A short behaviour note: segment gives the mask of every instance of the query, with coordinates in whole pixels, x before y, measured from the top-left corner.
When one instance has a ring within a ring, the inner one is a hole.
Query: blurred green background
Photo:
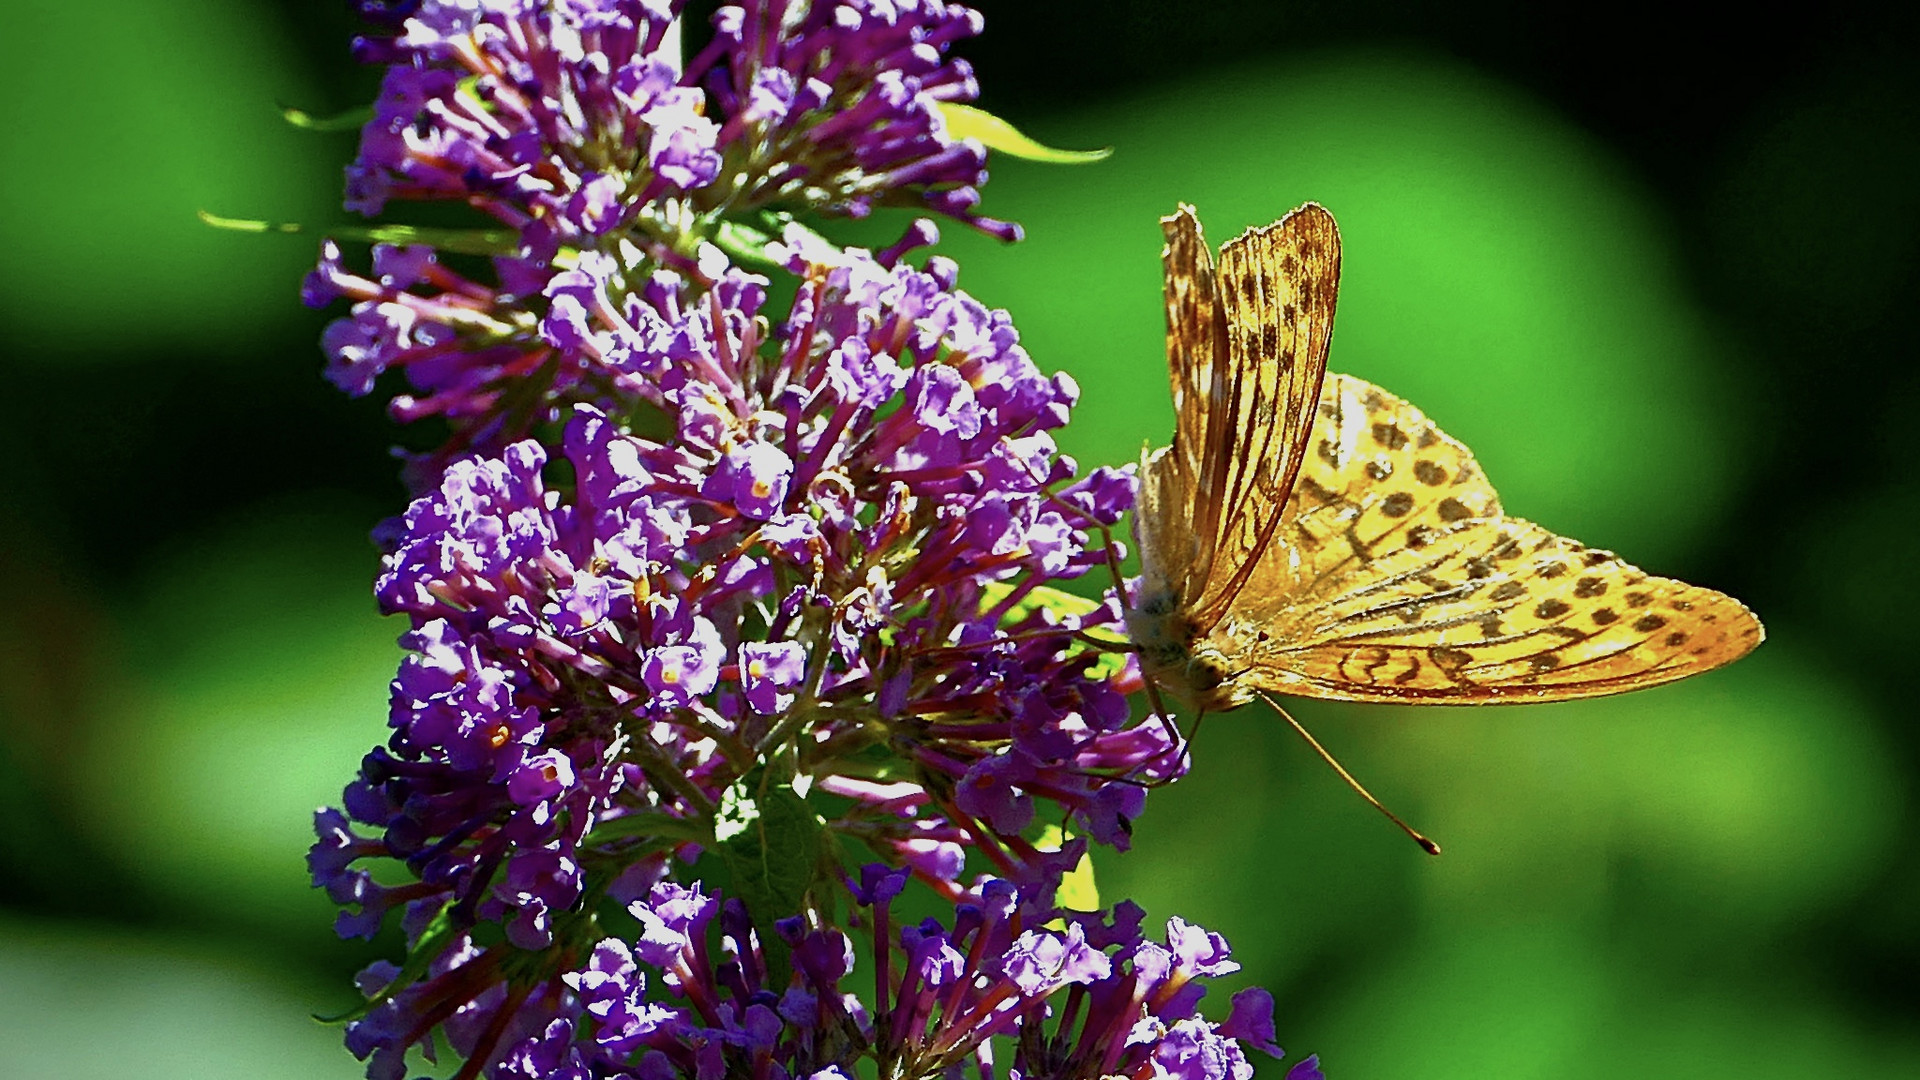
[[[1221,930],[1279,1002],[1280,1041],[1344,1078],[1920,1076],[1920,847],[1911,800],[1920,754],[1910,687],[1920,632],[1920,488],[1910,470],[1920,337],[1920,70],[1913,17],[1845,3],[1804,18],[1673,19],[1669,7],[1586,7],[1576,15],[1513,4],[983,2],[989,32],[968,46],[989,106],[1053,145],[1117,147],[1096,167],[996,166],[986,209],[1025,223],[1030,240],[1007,249],[946,228],[966,288],[1012,312],[1037,359],[1080,380],[1085,404],[1062,442],[1086,462],[1123,462],[1170,430],[1160,326],[1157,216],[1193,201],[1216,244],[1311,197],[1339,215],[1347,251],[1333,364],[1408,396],[1478,452],[1513,512],[1750,602],[1769,624],[1769,642],[1736,667],[1660,691],[1556,707],[1445,711],[1301,706],[1298,714],[1385,800],[1448,847],[1429,860],[1370,812],[1279,723],[1256,708],[1208,723],[1191,780],[1154,796],[1130,855],[1101,861],[1102,891]],[[13,1],[1,131],[0,292],[8,318],[0,572],[0,1077],[350,1078],[360,1069],[309,1015],[347,1005],[350,972],[387,947],[337,942],[301,865],[312,807],[334,799],[364,748],[380,739],[396,629],[372,611],[368,526],[402,504],[379,405],[343,400],[318,378],[320,317],[296,303],[313,238],[246,238],[200,228],[192,211],[329,223],[353,140],[286,129],[275,104],[338,112],[370,98],[375,77],[346,59],[351,13],[304,0]]]

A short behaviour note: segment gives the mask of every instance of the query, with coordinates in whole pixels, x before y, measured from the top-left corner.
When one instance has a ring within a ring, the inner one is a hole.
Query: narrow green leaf
[[[1022,159],[1055,164],[1080,164],[1100,161],[1112,155],[1112,147],[1086,151],[1063,150],[1047,147],[1026,135],[1006,121],[984,110],[968,105],[950,102],[937,102],[936,106],[950,134],[958,138],[974,138],[992,150]]]
[[[312,230],[301,224],[225,217],[201,210],[196,213],[203,223],[213,228],[236,232],[293,234],[314,231],[333,237],[371,243],[383,243],[401,245],[426,244],[446,252],[483,256],[511,254],[517,248],[517,234],[509,230],[467,230],[388,224],[370,226],[338,225]]]
[[[337,1023],[353,1020],[365,1015],[424,976],[432,962],[442,953],[455,933],[448,907],[443,907],[422,934],[393,980],[374,996],[358,1006],[343,1013],[331,1016],[316,1015],[315,1019],[325,1023]]]
[[[778,269],[783,265],[768,254],[767,247],[774,242],[774,237],[752,226],[730,220],[721,220],[712,240],[738,264],[765,269]]]
[[[296,223],[278,223],[259,220],[229,218],[213,214],[204,210],[198,210],[197,215],[203,223],[219,230],[253,233],[277,232],[282,233],[298,233],[304,231],[304,227]]]
[[[332,133],[359,129],[374,116],[374,109],[370,106],[363,106],[329,117],[318,117],[304,110],[292,107],[281,107],[282,116],[291,126],[304,130],[320,133]]]

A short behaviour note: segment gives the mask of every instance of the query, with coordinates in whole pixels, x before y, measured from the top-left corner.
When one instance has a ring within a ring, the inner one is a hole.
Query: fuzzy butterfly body
[[[1337,227],[1325,209],[1309,203],[1268,227],[1251,230],[1223,247],[1217,270],[1190,206],[1163,220],[1169,360],[1177,423],[1173,444],[1143,459],[1137,527],[1144,571],[1128,626],[1147,678],[1206,711],[1237,708],[1260,691],[1336,700],[1453,704],[1550,701],[1602,695],[1659,684],[1726,664],[1750,651],[1764,636],[1759,621],[1739,602],[1719,592],[1644,573],[1626,562],[1504,513],[1494,490],[1466,447],[1443,433],[1414,406],[1363,380],[1325,372],[1341,261]]]

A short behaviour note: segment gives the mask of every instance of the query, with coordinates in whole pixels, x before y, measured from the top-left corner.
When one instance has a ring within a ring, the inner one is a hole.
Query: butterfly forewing
[[[1174,443],[1143,460],[1139,521],[1148,588],[1168,604],[1187,605],[1192,584],[1207,580],[1219,497],[1202,486],[1215,478],[1203,469],[1210,437],[1208,402],[1226,387],[1223,313],[1217,304],[1214,262],[1192,207],[1182,204],[1175,214],[1161,219],[1165,240],[1163,260],[1169,375],[1176,420]]]
[[[1525,521],[1501,516],[1498,498],[1468,451],[1409,404],[1362,380],[1333,375],[1323,391],[1313,439],[1280,530],[1258,569],[1220,631],[1247,684],[1286,694],[1337,699],[1468,703],[1553,700],[1602,695],[1670,681],[1735,660],[1760,641],[1761,625],[1741,604],[1721,593],[1644,573],[1609,552],[1591,549]]]
[[[1163,260],[1169,375],[1177,428],[1172,447],[1176,468],[1190,478],[1200,473],[1208,446],[1208,402],[1225,391],[1230,378],[1224,366],[1224,314],[1217,303],[1214,261],[1192,207],[1183,204],[1175,214],[1162,219],[1164,239]]]
[[[1277,527],[1313,421],[1313,407],[1325,369],[1338,276],[1339,238],[1330,214],[1310,203],[1272,225],[1249,231],[1225,246],[1216,271],[1190,206],[1164,220],[1169,365],[1177,419],[1174,447],[1147,463],[1143,496],[1144,545],[1158,560],[1192,627],[1203,634],[1226,615]]]
[[[1215,531],[1215,565],[1196,603],[1197,625],[1213,627],[1233,606],[1275,535],[1315,423],[1315,411],[1325,373],[1337,291],[1340,254],[1338,231],[1330,214],[1309,203],[1267,228],[1251,230],[1223,248],[1218,271],[1219,302],[1223,311],[1230,386],[1211,405],[1218,442],[1211,448],[1208,467],[1221,472],[1224,498]]]

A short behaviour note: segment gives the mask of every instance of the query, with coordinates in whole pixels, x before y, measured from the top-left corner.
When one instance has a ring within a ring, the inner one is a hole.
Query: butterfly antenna
[[[1362,785],[1323,747],[1321,743],[1276,701],[1266,694],[1260,692],[1259,696],[1283,718],[1355,792],[1402,830],[1430,855],[1442,854],[1438,844],[1409,825],[1385,806]]]

